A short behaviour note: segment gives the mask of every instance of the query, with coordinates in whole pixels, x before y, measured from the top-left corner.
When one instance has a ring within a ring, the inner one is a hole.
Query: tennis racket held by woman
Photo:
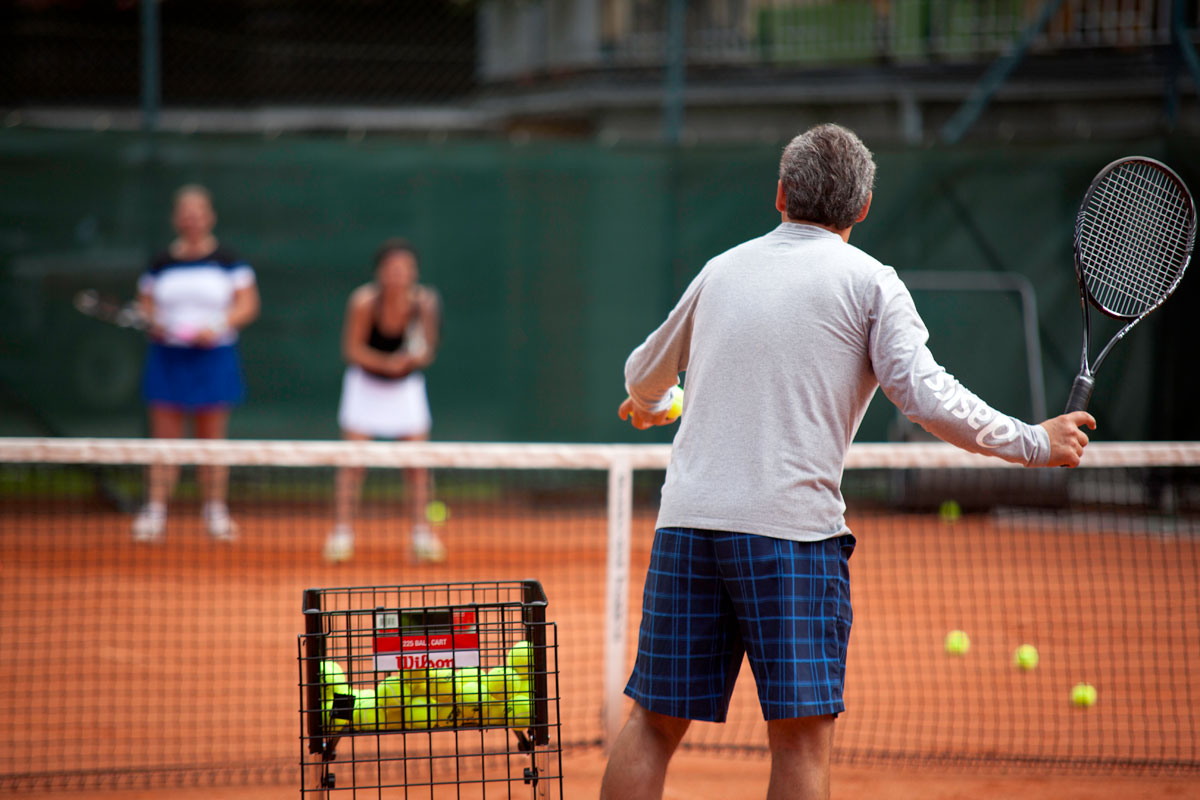
[[[1074,236],[1075,269],[1079,287],[1083,321],[1083,341],[1080,370],[1072,385],[1065,412],[1086,410],[1095,384],[1095,374],[1115,344],[1143,319],[1162,304],[1177,287],[1189,263],[1196,233],[1196,214],[1192,196],[1180,177],[1166,165],[1148,157],[1132,156],[1116,160],[1103,168],[1090,184],[1077,215]],[[1125,324],[1093,360],[1089,361],[1090,329],[1089,306]]]
[[[123,328],[145,331],[149,329],[149,322],[136,302],[121,303],[110,297],[92,289],[78,291],[72,299],[75,309],[86,316]]]

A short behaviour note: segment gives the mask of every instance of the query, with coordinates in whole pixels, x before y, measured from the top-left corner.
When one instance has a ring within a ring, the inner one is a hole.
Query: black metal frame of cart
[[[484,797],[493,785],[506,797],[515,797],[512,783],[528,784],[531,797],[562,797],[561,743],[558,709],[557,637],[555,624],[546,620],[547,598],[538,580],[522,580],[314,589],[304,591],[305,632],[299,639],[302,759],[301,795],[325,797],[347,790],[376,789],[381,796],[409,797],[408,788],[420,787],[419,796],[431,796],[435,784],[482,783]],[[425,620],[427,635],[429,621],[450,613],[471,612],[479,638],[478,652],[491,655],[494,663],[518,639],[531,644],[531,719],[519,728],[479,720],[422,725],[418,728],[372,727],[357,730],[349,723],[355,698],[350,688],[323,706],[322,661],[345,660],[350,678],[377,679],[376,640],[379,615],[398,612],[398,618]],[[465,775],[458,760],[471,760],[481,764],[485,758],[507,760],[500,774]],[[385,754],[384,740],[418,734],[428,737],[425,749],[411,748],[406,740],[399,740],[392,755]],[[338,781],[333,768],[339,764],[347,765],[350,781]],[[339,762],[339,745],[348,741],[352,756]],[[361,759],[354,746],[361,737],[370,743]],[[435,764],[455,774],[445,779],[435,776]],[[417,765],[428,771],[410,785]],[[453,748],[442,753],[437,749],[452,737]],[[512,750],[506,729],[512,731],[517,747]],[[398,775],[386,777],[385,765]],[[327,724],[327,720],[341,719],[342,725]]]

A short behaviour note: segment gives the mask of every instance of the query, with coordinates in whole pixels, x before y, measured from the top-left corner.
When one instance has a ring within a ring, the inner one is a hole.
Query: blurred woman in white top
[[[140,307],[149,324],[149,339],[142,391],[148,406],[150,435],[155,438],[184,438],[190,425],[194,438],[225,439],[231,407],[243,401],[244,387],[236,345],[239,331],[258,317],[260,302],[255,275],[251,266],[218,242],[213,232],[217,220],[209,191],[200,185],[185,185],[175,193],[172,221],[177,236],[141,276],[138,285]],[[133,521],[133,538],[140,542],[157,542],[165,537],[168,500],[179,477],[179,466],[153,465],[148,469],[147,501]],[[216,540],[232,541],[237,531],[227,508],[228,467],[206,466],[197,469],[202,498],[201,516],[209,534]]]

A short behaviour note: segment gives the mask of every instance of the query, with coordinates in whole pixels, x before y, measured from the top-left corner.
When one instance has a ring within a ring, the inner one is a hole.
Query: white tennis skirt
[[[373,376],[357,366],[351,366],[345,371],[338,417],[342,430],[379,438],[395,439],[429,434],[432,422],[423,373],[415,372],[401,379],[390,379]]]

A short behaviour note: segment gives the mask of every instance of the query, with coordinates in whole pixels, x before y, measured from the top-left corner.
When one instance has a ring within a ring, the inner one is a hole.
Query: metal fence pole
[[[665,41],[664,123],[664,137],[667,143],[673,145],[678,144],[681,136],[684,112],[686,18],[687,0],[670,0]]]
[[[141,95],[142,129],[150,132],[157,128],[159,110],[161,99],[161,71],[159,9],[159,0],[141,0]]]

